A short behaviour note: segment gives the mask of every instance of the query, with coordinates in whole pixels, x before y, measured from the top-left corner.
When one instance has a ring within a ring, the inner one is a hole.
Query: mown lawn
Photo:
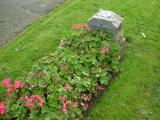
[[[124,25],[125,35],[128,39],[128,43],[129,42],[124,61],[122,65],[122,72],[105,93],[100,101],[91,111],[88,119],[95,120],[159,120],[160,116],[160,41],[159,43],[160,38],[159,34],[160,28],[160,1],[158,0],[88,0],[68,0],[62,5],[61,5],[47,15],[43,17],[36,21],[21,34],[16,37],[16,39],[7,44],[4,48],[0,49],[0,80],[6,77],[9,77],[14,79],[24,74],[25,71],[29,71],[34,62],[41,57],[55,50],[61,38],[70,34],[75,34],[71,29],[71,25],[74,23],[82,23],[87,21],[89,17],[93,15],[97,11],[101,8],[111,10],[116,12],[122,16],[125,21]],[[146,37],[145,37],[140,33],[145,33]]]

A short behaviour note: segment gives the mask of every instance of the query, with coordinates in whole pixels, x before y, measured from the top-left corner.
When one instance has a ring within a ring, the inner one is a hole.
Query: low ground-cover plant
[[[26,73],[25,77],[21,78],[26,83],[19,81],[15,81],[14,85],[11,84],[9,80],[8,81],[4,80],[2,83],[2,86],[6,87],[7,91],[6,98],[2,99],[0,105],[0,115],[2,118],[13,119],[52,119],[64,119],[62,120],[80,119],[82,116],[82,111],[86,111],[93,96],[97,95],[98,91],[103,91],[106,85],[107,85],[113,74],[117,73],[119,70],[119,63],[120,59],[119,54],[120,48],[119,44],[112,41],[112,37],[107,33],[103,32],[94,33],[90,32],[82,32],[79,36],[75,35],[61,40],[59,47],[52,53],[48,55],[41,58],[33,67],[31,72]]]
[[[5,102],[0,102],[0,118],[9,119],[25,119],[29,117],[29,113],[33,112],[39,112],[39,111],[43,106],[44,102],[40,95],[31,95],[29,92],[29,88],[27,84],[21,81],[16,81],[13,83],[11,83],[11,81],[8,77],[1,82],[1,84],[6,90],[4,97],[0,99],[4,101]],[[29,96],[31,97],[28,97]]]

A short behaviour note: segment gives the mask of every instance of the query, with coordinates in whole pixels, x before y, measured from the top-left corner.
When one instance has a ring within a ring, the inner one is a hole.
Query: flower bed
[[[19,81],[15,81],[13,85],[9,79],[3,80],[2,86],[6,87],[6,97],[1,99],[5,102],[0,102],[0,118],[9,119],[45,119],[49,120],[50,119],[65,120],[78,119],[82,118],[82,111],[86,111],[89,107],[89,104],[93,97],[93,96],[97,96],[98,93],[104,91],[105,86],[108,85],[109,80],[111,80],[112,75],[118,72],[120,68],[120,48],[119,44],[112,41],[112,37],[107,33],[103,32],[94,33],[88,32],[82,32],[79,36],[75,35],[62,40],[58,48],[52,53],[48,55],[41,58],[33,67],[31,71],[21,78],[25,82]]]

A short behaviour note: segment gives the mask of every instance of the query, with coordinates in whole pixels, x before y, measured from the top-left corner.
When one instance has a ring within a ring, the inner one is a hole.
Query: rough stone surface
[[[88,24],[89,28],[92,30],[99,29],[103,29],[108,31],[114,34],[120,29],[121,29],[123,21],[123,20],[120,16],[115,13],[111,11],[100,10],[99,12],[94,15],[94,16],[89,19]]]
[[[90,18],[88,22],[88,26],[91,31],[100,30],[105,30],[113,34],[115,40],[121,43],[124,41],[123,34],[123,18],[121,17],[117,14],[111,11],[100,10],[99,12],[94,15],[94,16]]]

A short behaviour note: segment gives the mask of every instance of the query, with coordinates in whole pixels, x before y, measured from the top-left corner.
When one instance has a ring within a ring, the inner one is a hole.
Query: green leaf
[[[107,75],[102,75],[100,78],[100,83],[103,84],[107,85],[108,83],[109,77],[108,79]]]

